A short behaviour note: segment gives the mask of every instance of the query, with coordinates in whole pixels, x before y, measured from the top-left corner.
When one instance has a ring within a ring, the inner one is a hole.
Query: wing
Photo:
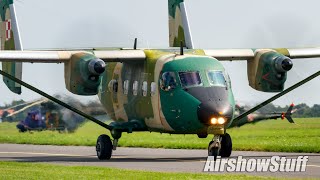
[[[312,48],[274,48],[254,49],[211,49],[204,50],[205,55],[214,57],[215,58],[222,61],[225,60],[232,60],[230,61],[237,60],[253,60],[256,56],[256,54],[262,51],[267,52],[276,52],[289,58],[294,59],[309,58],[313,58],[320,57],[320,47],[314,47]]]
[[[65,69],[65,80],[66,88],[72,93],[80,95],[97,95],[102,74],[105,70],[106,66],[105,62],[140,62],[145,60],[147,58],[143,50],[122,50],[80,51],[73,51],[0,51],[0,63],[2,60],[2,67],[3,71],[21,80],[22,74],[22,62],[39,63],[64,63]],[[14,93],[21,94],[21,85],[5,77],[3,79],[8,88]]]
[[[75,50],[73,51],[0,51],[0,61],[5,62],[19,62],[42,63],[66,63],[70,61],[72,57],[78,54],[91,55],[106,62],[130,62],[143,61],[147,58],[143,50],[115,50],[87,51]]]

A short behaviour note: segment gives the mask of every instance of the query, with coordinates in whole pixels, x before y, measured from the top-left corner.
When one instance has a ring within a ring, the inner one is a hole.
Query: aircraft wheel
[[[227,132],[223,137],[222,135],[221,146],[221,147],[219,155],[222,157],[230,157],[230,156],[232,152],[232,142],[231,137]]]
[[[219,154],[219,148],[215,146],[214,146],[213,142],[215,141],[211,141],[208,146],[208,156],[214,156],[214,161],[216,161],[217,157]]]
[[[107,160],[111,158],[112,152],[113,147],[112,144],[110,137],[107,135],[103,134],[98,137],[96,145],[96,149],[97,155],[100,160]]]

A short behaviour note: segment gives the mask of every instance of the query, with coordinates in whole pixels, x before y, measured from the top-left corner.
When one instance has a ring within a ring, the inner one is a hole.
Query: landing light
[[[217,124],[218,120],[217,118],[211,118],[211,124]]]
[[[216,124],[220,124],[221,125],[225,123],[227,121],[222,117],[218,117],[220,118],[211,118],[210,123],[214,125]]]
[[[218,124],[224,124],[226,122],[224,118],[220,117],[219,119],[218,117]]]

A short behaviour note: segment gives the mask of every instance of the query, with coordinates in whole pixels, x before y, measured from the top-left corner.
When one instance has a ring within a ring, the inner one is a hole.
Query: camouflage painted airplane
[[[54,50],[49,51],[33,50],[24,50],[21,41],[18,22],[15,11],[13,0],[1,0],[1,44],[0,59],[3,63],[3,69],[0,73],[5,76],[4,82],[13,93],[21,94],[21,85],[25,86],[84,116],[111,131],[113,143],[108,135],[99,136],[96,147],[98,159],[110,159],[120,137],[123,132],[148,131],[175,134],[197,134],[201,139],[212,133],[214,136],[208,147],[208,155],[228,157],[231,155],[232,147],[231,137],[226,131],[232,122],[246,115],[245,113],[235,118],[235,102],[231,86],[231,81],[224,67],[220,61],[231,60],[247,60],[249,85],[256,90],[266,92],[281,92],[265,102],[269,102],[290,91],[297,86],[284,90],[284,84],[287,78],[287,72],[292,68],[293,64],[291,59],[302,58],[320,57],[320,48],[282,49],[194,49],[184,0],[168,0],[170,49],[137,49],[136,42],[133,49],[120,49],[108,48],[104,49]],[[22,62],[41,63],[65,63],[65,80],[66,88],[71,92],[78,95],[98,95],[109,116],[115,121],[110,124],[105,124],[58,100],[22,81]],[[298,85],[310,80],[320,74],[315,74]],[[250,110],[246,113],[257,110],[261,105]]]

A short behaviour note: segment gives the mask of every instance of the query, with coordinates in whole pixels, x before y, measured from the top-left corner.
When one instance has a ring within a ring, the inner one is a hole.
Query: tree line
[[[299,104],[295,105],[293,109],[295,110],[294,114],[292,116],[297,118],[312,117],[320,117],[320,104],[315,104],[311,107],[304,103]],[[259,112],[263,113],[282,112],[286,112],[289,107],[289,105],[285,106],[286,107],[277,106],[271,103],[260,109]]]

